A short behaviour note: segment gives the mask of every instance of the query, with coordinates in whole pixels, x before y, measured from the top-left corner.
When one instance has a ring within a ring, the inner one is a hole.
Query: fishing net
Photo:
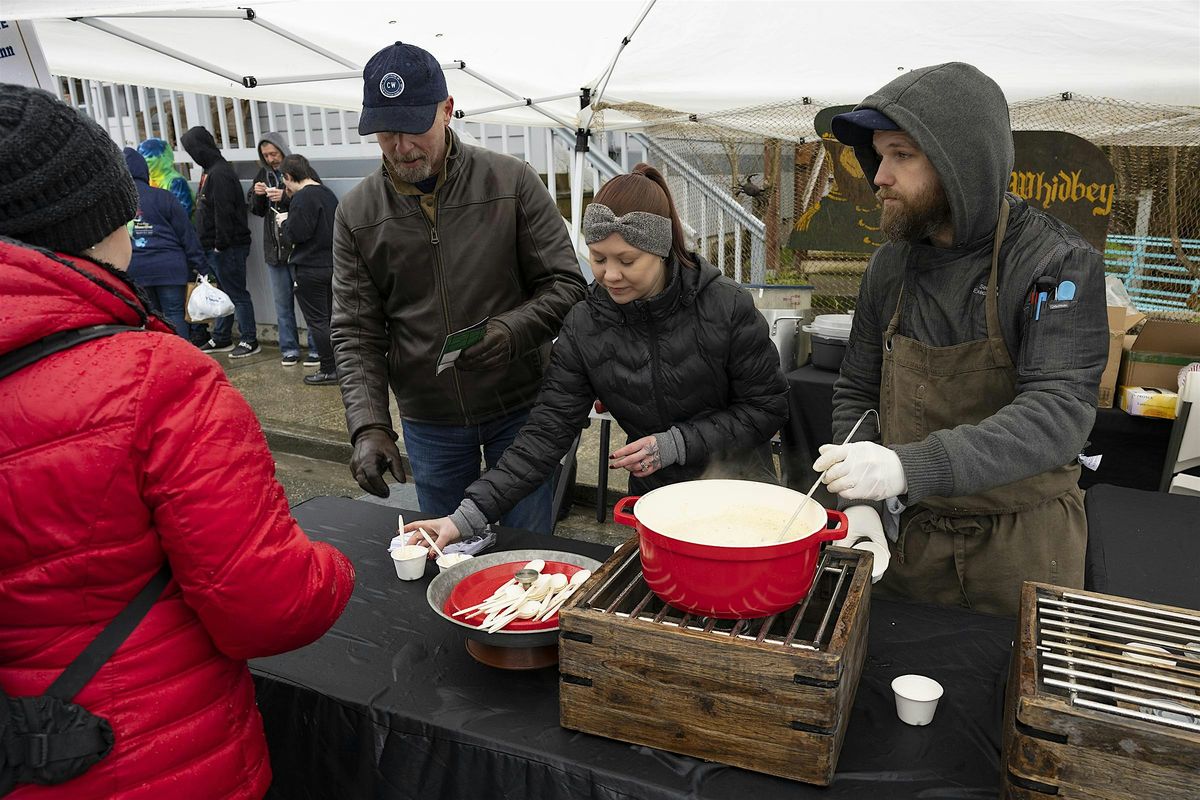
[[[881,241],[869,187],[847,150],[823,143],[815,125],[819,112],[833,104],[809,97],[792,103],[766,105],[700,115],[640,104],[607,104],[597,116],[593,128],[614,154],[637,135],[604,127],[604,109],[612,109],[642,121],[645,135],[638,145],[666,175],[684,221],[702,253],[727,274],[748,283],[813,285],[813,306],[820,312],[850,311],[871,250]],[[1155,316],[1194,318],[1200,310],[1200,108],[1143,104],[1066,94],[1016,103],[1010,107],[1014,131],[1062,131],[1085,139],[1098,147],[1113,169],[1111,190],[1098,189],[1094,214],[1108,221],[1107,236],[1102,233],[1107,271],[1121,278],[1139,307]],[[1055,197],[1090,190],[1068,169],[1031,178],[1016,174],[1010,189],[1054,213],[1048,202]],[[807,228],[818,206],[846,209],[845,219],[835,221],[849,244],[832,249],[804,248],[794,232]]]

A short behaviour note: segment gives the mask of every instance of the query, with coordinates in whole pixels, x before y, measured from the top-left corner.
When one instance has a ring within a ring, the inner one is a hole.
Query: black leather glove
[[[484,338],[461,353],[454,363],[455,368],[471,371],[481,371],[495,369],[506,365],[512,360],[512,338],[507,326],[498,321],[488,321]]]
[[[387,498],[390,491],[384,479],[383,471],[388,470],[399,483],[407,483],[399,451],[389,432],[382,429],[370,429],[360,434],[356,439],[350,465],[352,474],[360,486],[366,491],[377,496]]]

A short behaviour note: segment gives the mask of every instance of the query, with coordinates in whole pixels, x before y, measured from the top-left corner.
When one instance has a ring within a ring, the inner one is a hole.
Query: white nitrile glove
[[[844,511],[848,521],[849,531],[845,546],[873,553],[872,583],[878,582],[890,564],[890,552],[880,516],[873,507],[865,505],[847,507]]]
[[[847,500],[865,500],[880,501],[906,493],[907,483],[902,464],[894,451],[872,442],[856,442],[845,445],[826,444],[820,447],[820,456],[813,465],[814,471],[823,473],[821,479],[827,486],[829,491]]]

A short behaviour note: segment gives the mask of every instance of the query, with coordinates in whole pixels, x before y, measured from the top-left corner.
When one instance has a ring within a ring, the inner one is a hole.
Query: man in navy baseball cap
[[[568,311],[586,296],[586,285],[560,211],[535,170],[523,159],[463,142],[450,127],[455,107],[438,61],[422,48],[398,42],[374,54],[364,69],[364,97],[358,132],[375,135],[383,162],[340,199],[334,223],[331,336],[353,450],[350,471],[365,491],[387,498],[386,472],[404,483],[408,466],[415,479],[420,507],[428,515],[454,514],[476,477],[484,454],[504,453],[526,422],[541,384],[550,344]],[[551,533],[553,488],[546,480],[500,518],[506,526]],[[486,319],[483,339],[463,350],[449,371],[437,369],[448,332]],[[401,456],[389,406],[389,386],[399,411],[406,457]],[[482,512],[462,521],[459,530],[474,529]]]
[[[384,132],[423,134],[433,126],[439,105],[449,97],[446,81],[439,62],[431,53],[417,46],[397,42],[375,53],[363,70],[364,83],[363,104],[357,131],[362,135]]]

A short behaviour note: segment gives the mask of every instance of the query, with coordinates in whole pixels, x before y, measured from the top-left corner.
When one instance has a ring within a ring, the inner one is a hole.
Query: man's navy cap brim
[[[900,130],[900,126],[878,110],[867,108],[836,115],[831,122],[831,131],[839,142],[855,147],[872,145],[874,131]]]
[[[358,132],[360,136],[383,132],[395,132],[416,135],[423,134],[433,126],[440,103],[434,103],[429,105],[415,106],[390,106],[363,107],[358,121]]]

